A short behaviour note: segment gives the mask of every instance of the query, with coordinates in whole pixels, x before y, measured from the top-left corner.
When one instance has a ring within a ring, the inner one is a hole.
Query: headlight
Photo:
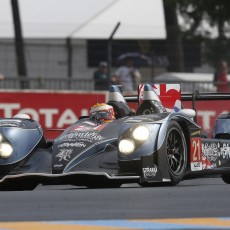
[[[130,139],[124,139],[119,142],[119,147],[118,145],[119,150],[122,154],[127,155],[131,154],[134,150],[135,149],[135,145],[133,141]]]
[[[134,129],[133,134],[132,134],[134,139],[138,141],[146,141],[148,138],[150,133],[148,128],[146,126],[142,125]]]
[[[10,157],[12,155],[13,151],[13,149],[11,145],[7,143],[1,143],[0,146],[0,157],[5,159]]]

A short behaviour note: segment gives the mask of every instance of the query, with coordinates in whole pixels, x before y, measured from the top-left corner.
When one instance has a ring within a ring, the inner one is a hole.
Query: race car
[[[230,152],[225,150],[230,145],[229,130],[225,126],[230,123],[229,114],[218,117],[211,140],[202,136],[201,127],[194,121],[196,113],[193,109],[184,109],[181,104],[180,89],[178,84],[171,84],[156,85],[144,84],[139,87],[138,98],[134,98],[139,104],[136,112],[130,109],[125,98],[117,86],[110,86],[108,100],[104,108],[113,108],[115,112],[110,122],[104,122],[104,116],[109,116],[105,111],[99,114],[94,106],[91,117],[82,117],[53,140],[46,140],[41,125],[36,121],[31,119],[25,114],[19,114],[12,118],[6,118],[0,119],[0,190],[33,190],[39,184],[67,184],[92,188],[101,187],[118,187],[126,183],[137,183],[143,186],[153,186],[161,184],[170,185],[176,185],[182,180],[214,174],[221,176],[226,183],[230,183],[230,176],[229,157],[225,156]],[[163,87],[165,93],[162,97],[161,92]]]

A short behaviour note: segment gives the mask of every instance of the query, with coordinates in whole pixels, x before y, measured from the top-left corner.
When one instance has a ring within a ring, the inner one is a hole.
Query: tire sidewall
[[[170,184],[173,185],[175,185],[179,183],[183,178],[185,174],[187,163],[187,146],[185,137],[183,132],[179,124],[175,121],[170,121],[167,131],[166,140],[165,145],[166,143],[166,147],[167,146],[167,142],[169,135],[171,131],[176,130],[179,134],[181,137],[181,144],[183,147],[183,165],[181,168],[180,172],[176,174],[172,171],[169,165],[169,162],[167,154],[167,147],[166,148],[166,155],[168,167],[168,172],[171,180]]]

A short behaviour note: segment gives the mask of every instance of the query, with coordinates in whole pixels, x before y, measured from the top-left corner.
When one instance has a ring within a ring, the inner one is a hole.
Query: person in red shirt
[[[223,60],[219,62],[217,70],[214,77],[214,83],[217,87],[217,92],[229,92],[228,81],[227,77],[228,71],[228,65],[226,61]]]

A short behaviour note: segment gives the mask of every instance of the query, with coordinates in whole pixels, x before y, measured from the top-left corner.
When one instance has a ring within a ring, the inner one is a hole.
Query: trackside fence
[[[27,77],[29,78],[21,77],[6,77],[6,78],[0,81],[0,89],[35,89],[62,90],[84,90],[88,91],[90,90],[94,90],[94,83],[92,79],[70,78],[43,78]],[[175,82],[165,81],[163,82],[165,83],[180,83],[182,92],[192,92],[196,90],[198,90],[201,92],[216,92],[217,90],[216,86],[214,86],[213,82],[207,81],[179,81]],[[157,81],[159,82],[154,82],[157,83],[164,83]]]

